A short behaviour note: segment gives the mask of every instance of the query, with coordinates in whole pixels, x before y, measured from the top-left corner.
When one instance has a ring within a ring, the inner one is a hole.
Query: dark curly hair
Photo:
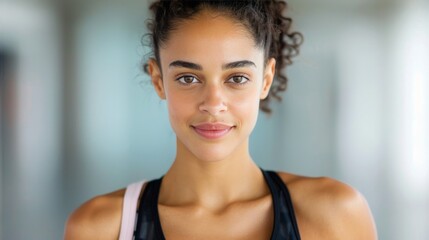
[[[286,66],[292,64],[292,58],[298,55],[300,46],[303,40],[302,34],[298,32],[292,32],[291,29],[292,18],[282,16],[287,7],[286,1],[270,0],[241,0],[235,1],[229,0],[159,0],[149,5],[154,18],[148,21],[149,36],[155,59],[160,64],[159,50],[161,45],[167,41],[170,33],[173,30],[183,21],[192,17],[204,9],[208,9],[224,13],[241,23],[252,35],[256,44],[264,50],[264,55],[265,61],[271,58],[275,58],[276,62],[276,75],[272,85],[268,96],[260,102],[260,110],[267,113],[272,113],[269,105],[271,98],[281,100],[279,93],[286,90],[288,79],[282,71]],[[147,71],[147,63],[144,67],[146,73]]]

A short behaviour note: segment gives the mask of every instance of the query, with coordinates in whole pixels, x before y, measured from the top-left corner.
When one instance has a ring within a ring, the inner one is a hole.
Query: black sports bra
[[[300,237],[290,195],[287,187],[276,173],[272,171],[265,171],[261,169],[262,172],[272,194],[274,213],[274,224],[270,240],[300,240]],[[140,200],[137,216],[137,221],[134,234],[134,240],[165,240],[162,230],[158,212],[158,198],[162,177],[161,178],[148,182],[146,186],[143,194]]]

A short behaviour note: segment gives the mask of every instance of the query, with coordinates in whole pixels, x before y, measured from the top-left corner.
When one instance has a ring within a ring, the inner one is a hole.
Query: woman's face
[[[204,161],[216,161],[248,153],[248,139],[256,123],[259,107],[259,101],[267,96],[274,74],[275,60],[271,59],[265,66],[263,50],[256,45],[250,34],[244,27],[225,16],[207,11],[203,11],[194,18],[183,22],[174,31],[170,32],[169,39],[160,48],[160,66],[156,65],[155,61],[150,61],[149,68],[154,86],[158,94],[162,99],[166,99],[168,108],[171,125],[177,136],[178,146],[178,153],[188,154]]]

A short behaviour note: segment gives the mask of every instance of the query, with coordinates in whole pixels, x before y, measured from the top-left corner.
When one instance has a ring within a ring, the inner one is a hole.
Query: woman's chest
[[[265,240],[270,239],[273,227],[274,219],[274,214],[270,197],[250,203],[244,204],[235,204],[221,211],[214,213],[209,212],[197,207],[171,207],[158,205],[158,209],[162,230],[164,235],[167,240],[213,239],[246,239]]]

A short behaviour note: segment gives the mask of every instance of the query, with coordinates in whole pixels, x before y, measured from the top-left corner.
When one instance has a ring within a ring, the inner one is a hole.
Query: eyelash
[[[247,77],[243,75],[233,75],[235,76],[231,76],[227,81],[229,83],[236,84],[242,86],[240,85],[244,85],[250,82],[250,79]],[[246,80],[243,82],[238,83],[231,79],[235,78],[237,77],[242,78]]]
[[[250,82],[250,79],[247,77],[243,75],[234,75],[230,77],[229,77],[227,81],[225,82],[230,83],[237,85],[244,85]],[[200,82],[197,77],[190,75],[185,75],[178,77],[176,80],[179,84],[187,86],[193,84],[197,83],[193,81],[196,81]],[[231,79],[238,77],[246,80],[244,82],[240,82],[238,83]],[[185,78],[193,78],[192,82],[189,83],[185,82],[184,81]]]
[[[190,75],[185,75],[178,77],[176,80],[179,84],[187,86],[188,85],[194,84],[194,80],[196,80],[199,82],[199,79],[198,81],[197,77]],[[188,83],[184,82],[185,77],[186,78],[191,78],[195,79],[190,83]]]

